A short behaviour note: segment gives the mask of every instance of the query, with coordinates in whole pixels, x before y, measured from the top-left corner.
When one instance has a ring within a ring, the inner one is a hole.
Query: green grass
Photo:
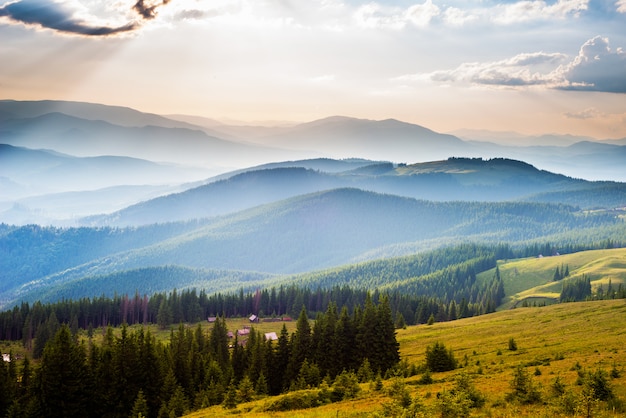
[[[507,309],[515,306],[519,306],[524,299],[539,301],[549,301],[559,297],[562,287],[562,282],[553,282],[554,273],[557,268],[568,266],[570,275],[566,280],[578,278],[586,275],[592,280],[592,286],[596,288],[601,285],[606,290],[610,279],[615,290],[620,283],[626,283],[626,248],[587,251],[564,255],[549,257],[499,261],[499,268],[507,297],[504,304],[498,309]],[[495,270],[490,270],[479,275],[478,279],[492,278]]]
[[[453,351],[462,368],[451,372],[433,373],[434,384],[418,385],[419,375],[405,380],[412,396],[420,398],[433,415],[438,392],[452,389],[455,377],[462,372],[470,374],[476,387],[486,398],[485,406],[472,412],[473,417],[561,417],[559,400],[551,395],[550,386],[557,376],[565,383],[566,389],[579,396],[581,387],[576,384],[578,367],[590,371],[601,369],[609,371],[614,367],[621,372],[621,377],[610,380],[614,391],[619,398],[626,401],[626,300],[612,300],[562,304],[536,308],[519,308],[450,322],[416,326],[401,330],[397,334],[402,358],[411,364],[422,365],[425,361],[426,347],[438,341]],[[240,405],[234,410],[225,410],[220,405],[188,415],[194,418],[239,416],[254,417],[366,417],[382,410],[382,404],[392,400],[383,392],[376,392],[364,383],[361,396],[355,400],[336,403],[312,409],[286,412],[261,412],[272,397]],[[539,387],[544,401],[537,405],[526,406],[504,401],[510,389],[513,372],[521,364],[532,376],[537,368],[542,374],[532,378]],[[594,412],[594,417],[615,417],[623,415],[607,411],[600,406]],[[508,342],[512,337],[519,347],[516,351],[508,351]]]

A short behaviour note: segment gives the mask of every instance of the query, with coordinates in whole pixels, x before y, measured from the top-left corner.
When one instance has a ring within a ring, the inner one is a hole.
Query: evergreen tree
[[[394,325],[388,296],[385,295],[380,297],[380,302],[377,309],[376,334],[376,338],[373,342],[377,347],[376,356],[369,359],[372,365],[373,370],[380,370],[384,372],[396,365],[400,361],[399,350],[399,344],[396,339],[396,333]]]
[[[208,346],[209,344],[209,352],[214,360],[215,359],[223,370],[227,369],[230,361],[228,334],[226,323],[224,317],[218,317],[214,323],[210,332]]]
[[[359,357],[357,353],[358,347],[356,343],[357,328],[353,319],[349,314],[346,306],[344,306],[341,311],[335,331],[335,359],[336,363],[332,370],[330,376],[334,378],[341,370],[353,370],[357,368],[359,364],[357,362]]]
[[[130,418],[148,418],[148,405],[142,390],[140,390],[137,395],[130,414]]]
[[[255,395],[255,392],[253,384],[248,375],[245,375],[239,384],[237,391],[237,397],[239,402],[249,402],[253,400]]]
[[[72,417],[88,415],[87,402],[91,394],[86,391],[87,376],[86,359],[84,347],[78,345],[67,326],[63,325],[51,341],[44,349],[40,366],[37,376],[37,383],[39,400],[41,411],[44,416],[63,416]]]
[[[426,354],[426,363],[429,370],[433,372],[442,372],[456,369],[457,363],[454,357],[452,350],[447,350],[444,344],[436,341],[433,345],[427,347]]]
[[[305,359],[310,356],[311,344],[311,329],[305,307],[303,305],[296,326],[296,330],[291,339],[291,353],[287,370],[287,379],[289,382],[297,377],[297,375]]]
[[[157,322],[158,326],[162,329],[167,329],[167,327],[171,325],[173,321],[173,313],[171,308],[167,302],[166,298],[162,299],[162,300],[158,309],[157,318]]]

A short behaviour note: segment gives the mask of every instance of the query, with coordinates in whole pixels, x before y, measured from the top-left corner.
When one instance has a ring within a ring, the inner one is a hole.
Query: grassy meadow
[[[500,310],[505,310],[515,306],[520,306],[524,300],[531,304],[552,303],[559,298],[562,288],[562,281],[577,279],[585,275],[589,277],[594,291],[601,285],[606,292],[610,280],[615,289],[621,283],[626,285],[626,248],[587,251],[564,255],[499,261],[498,265],[507,297],[504,304],[499,307]],[[569,269],[570,276],[558,282],[553,281],[555,271],[558,267],[562,274],[565,267]],[[491,278],[495,273],[494,269],[478,274],[478,280]]]
[[[412,397],[420,399],[424,406],[424,416],[441,416],[438,407],[437,393],[453,389],[457,376],[462,373],[469,375],[478,391],[482,393],[486,401],[483,407],[471,410],[471,417],[541,417],[572,416],[564,414],[562,399],[552,393],[551,388],[557,376],[564,384],[566,389],[578,403],[581,396],[581,386],[577,384],[579,370],[593,372],[600,369],[620,375],[609,380],[614,393],[622,401],[626,400],[626,302],[622,300],[612,300],[561,304],[542,307],[518,308],[451,322],[414,326],[398,331],[397,336],[403,361],[420,368],[424,364],[426,347],[440,341],[452,351],[460,367],[454,371],[432,374],[433,383],[420,385],[421,373],[405,379],[405,384]],[[267,398],[239,405],[236,409],[228,410],[218,406],[192,413],[189,417],[225,417],[236,415],[251,417],[328,417],[364,417],[382,413],[384,404],[392,402],[386,390],[376,390],[372,383],[363,383],[360,394],[356,399],[326,405],[310,409],[282,412],[263,412],[264,408],[275,399]],[[521,365],[528,373],[540,391],[542,400],[539,404],[525,405],[505,400],[506,394],[510,392],[513,373]],[[624,413],[607,411],[604,403],[593,404],[592,417],[618,417]],[[509,339],[515,340],[517,351],[509,350]],[[574,416],[586,416],[580,407]],[[387,388],[392,382],[387,380],[383,383]]]

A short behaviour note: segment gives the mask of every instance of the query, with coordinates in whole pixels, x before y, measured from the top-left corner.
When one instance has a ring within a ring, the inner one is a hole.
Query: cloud
[[[618,0],[616,3],[617,11],[621,13],[626,13],[626,0]]]
[[[600,36],[596,37],[587,41],[580,49],[578,56],[569,64],[556,71],[566,81],[561,88],[570,90],[593,91],[620,93],[626,93],[626,53],[620,47],[616,50],[611,50],[608,39]]]
[[[485,62],[463,63],[454,69],[435,71],[430,73],[412,74],[396,77],[394,81],[429,81],[443,84],[460,83],[464,82],[475,85],[510,87],[542,86],[555,89],[620,93],[626,93],[626,53],[620,48],[611,51],[608,39],[598,36],[589,40],[581,47],[578,55],[568,62],[566,54],[540,52],[519,54],[510,58],[493,62]]]
[[[79,16],[79,5],[73,2],[59,2],[47,0],[19,0],[4,5],[0,9],[0,17],[7,17],[14,22],[30,25],[34,25],[64,33],[86,36],[108,36],[136,30],[141,26],[139,22],[133,21],[120,25],[103,25],[96,23],[94,18],[90,22]],[[168,4],[169,0],[153,2],[143,0],[139,0],[131,7],[144,20],[154,19],[158,7]]]
[[[133,7],[136,12],[146,20],[152,19],[156,17],[157,8],[163,5],[167,5],[171,0],[153,1],[138,0]]]
[[[432,3],[432,0],[427,0],[422,4],[417,4],[412,6],[407,9],[406,14],[406,19],[418,27],[423,27],[428,26],[432,19],[440,14],[440,10],[437,6]]]
[[[605,115],[601,113],[598,109],[594,108],[588,108],[578,112],[568,112],[564,113],[564,117],[571,119],[577,119],[581,120],[592,119],[597,119],[597,118]]]
[[[479,19],[478,15],[467,12],[455,7],[448,7],[444,13],[444,21],[452,26],[461,26],[465,24]]]
[[[589,0],[559,0],[555,3],[550,5],[543,1],[536,1],[520,1],[510,4],[500,5],[495,8],[492,19],[495,23],[502,24],[511,24],[539,20],[545,20],[557,18],[562,19],[570,15],[578,16],[583,11],[588,9]]]
[[[405,28],[409,23],[417,27],[425,27],[429,25],[431,21],[441,13],[440,8],[433,4],[432,0],[425,0],[424,3],[415,4],[405,9],[394,7],[386,7],[374,2],[366,4],[358,8],[354,15],[360,27],[371,28],[399,30]]]
[[[542,74],[538,69],[548,65],[561,62],[565,59],[565,55],[558,53],[550,53],[539,52],[519,54],[509,59],[494,62],[480,63],[464,63],[455,69],[449,70],[437,71],[427,74],[421,74],[398,77],[397,80],[429,80],[442,83],[467,82],[473,84],[479,84],[495,86],[521,86],[549,84],[553,82],[550,76]]]

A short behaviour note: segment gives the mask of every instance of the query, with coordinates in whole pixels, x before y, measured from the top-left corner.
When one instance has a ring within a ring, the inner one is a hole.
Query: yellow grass
[[[603,301],[561,304],[538,308],[520,308],[451,322],[410,327],[397,333],[402,358],[413,364],[424,364],[426,347],[438,341],[452,349],[456,358],[463,367],[451,372],[432,374],[435,381],[432,385],[417,385],[418,376],[407,378],[407,386],[413,395],[421,398],[427,407],[433,408],[437,392],[452,389],[457,373],[464,372],[471,376],[477,388],[487,399],[485,407],[471,412],[474,417],[545,417],[560,416],[557,399],[550,394],[550,387],[557,375],[577,395],[581,388],[575,384],[578,375],[575,368],[579,366],[584,370],[594,371],[599,368],[609,371],[614,367],[621,371],[621,377],[610,381],[618,398],[626,400],[626,300]],[[217,406],[188,415],[195,418],[231,416],[235,414],[248,417],[366,417],[382,410],[381,404],[391,401],[384,393],[375,392],[365,383],[361,398],[306,410],[275,413],[261,412],[268,399],[240,405],[233,412]],[[525,406],[504,402],[505,395],[509,392],[513,371],[520,364],[532,375],[538,368],[541,374],[532,378],[541,387],[544,404]],[[598,409],[594,417],[616,417],[621,415]],[[508,342],[511,337],[517,342],[518,351],[508,351]]]
[[[586,275],[591,279],[594,289],[602,284],[605,292],[610,279],[615,290],[620,283],[626,283],[626,248],[614,249],[587,251],[564,255],[540,258],[536,257],[517,260],[499,261],[499,268],[507,297],[505,302],[500,309],[507,309],[520,304],[524,299],[533,298],[558,298],[562,288],[562,282],[553,282],[554,271],[568,265],[570,276],[564,280],[573,279]],[[479,280],[493,277],[494,273],[493,269],[479,275]]]

